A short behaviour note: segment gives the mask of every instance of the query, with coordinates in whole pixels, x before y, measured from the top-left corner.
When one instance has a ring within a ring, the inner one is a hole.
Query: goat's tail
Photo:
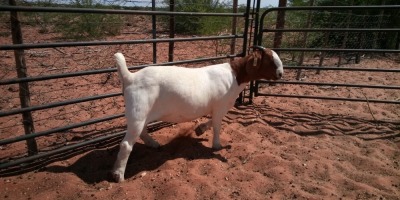
[[[132,73],[128,70],[126,63],[125,58],[122,53],[116,53],[114,55],[116,62],[117,67],[119,76],[120,76],[121,81],[125,82],[126,81],[129,79],[129,75]]]

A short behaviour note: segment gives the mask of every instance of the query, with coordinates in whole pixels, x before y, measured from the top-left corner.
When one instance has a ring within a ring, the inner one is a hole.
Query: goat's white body
[[[219,150],[221,147],[219,136],[222,119],[230,108],[234,105],[235,100],[240,92],[244,89],[246,82],[259,78],[278,79],[282,77],[283,73],[283,68],[281,60],[275,52],[258,47],[258,51],[249,56],[231,64],[226,63],[199,68],[187,68],[171,66],[148,67],[132,74],[127,68],[124,56],[120,53],[115,54],[115,56],[119,74],[123,83],[123,88],[125,104],[125,112],[128,124],[127,132],[121,144],[117,159],[114,166],[113,174],[116,181],[120,182],[124,180],[124,176],[126,165],[134,144],[139,136],[148,146],[157,147],[160,145],[148,135],[146,127],[149,122],[160,120],[161,121],[178,123],[193,120],[202,116],[210,114],[212,116],[212,120],[202,124],[196,129],[196,133],[200,134],[212,126],[214,134],[213,136],[212,147]]]
[[[200,127],[203,132],[212,125],[214,133],[212,146],[217,149],[221,148],[219,136],[222,119],[230,108],[234,105],[235,100],[246,84],[238,85],[235,74],[230,65],[227,63],[199,68],[187,68],[172,66],[149,67],[134,73],[129,72],[122,54],[118,53],[115,55],[117,62],[119,74],[123,82],[123,88],[125,104],[125,110],[128,126],[127,134],[121,143],[120,148],[113,172],[114,178],[119,182],[124,180],[124,174],[128,158],[134,144],[139,136],[149,146],[157,147],[160,145],[150,137],[147,132],[146,127],[148,123],[157,120],[176,123],[193,120],[205,115],[211,114],[212,120],[204,124]]]
[[[246,85],[238,86],[235,75],[228,63],[223,64],[191,69],[180,67],[170,66],[150,67],[143,69],[138,72],[130,74],[129,80],[124,82],[124,95],[126,107],[126,115],[128,119],[128,123],[134,121],[144,121],[145,124],[157,120],[178,123],[192,120],[208,114],[216,114],[225,115],[228,109],[232,107],[237,96],[243,89]]]

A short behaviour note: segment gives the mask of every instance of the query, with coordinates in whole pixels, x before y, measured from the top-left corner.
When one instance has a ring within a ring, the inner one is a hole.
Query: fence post
[[[314,11],[310,10],[307,16],[306,27],[306,28],[310,28],[311,26],[312,16],[313,12]],[[302,43],[304,49],[305,47],[306,49],[307,45],[308,32],[304,32],[303,34]],[[298,63],[299,66],[303,65],[305,53],[303,52],[305,51],[301,52]],[[301,74],[302,70],[300,68],[297,72],[296,80],[300,80],[301,76]],[[310,5],[308,6],[313,6],[314,4],[314,0],[310,0]]]
[[[348,10],[346,17],[346,22],[345,20],[346,25],[346,29],[348,29],[350,25],[350,19],[352,14],[352,10]],[[348,39],[348,36],[349,32],[345,32],[344,35],[343,41],[342,42],[341,49],[345,49],[346,48],[346,44]],[[342,64],[342,59],[344,55],[345,54],[341,53],[340,52],[338,60],[337,67],[340,67]],[[354,0],[352,0],[351,3],[351,5],[354,5]]]
[[[175,30],[175,17],[174,15],[170,15],[170,33],[169,37],[172,38],[174,38]],[[174,42],[172,41],[170,42],[169,43],[168,60],[169,62],[173,62],[174,48]],[[175,11],[175,4],[174,0],[170,0],[170,11],[173,12]]]
[[[13,44],[21,44],[23,43],[21,27],[20,26],[20,22],[18,17],[18,13],[15,11],[11,11],[10,15],[11,27],[12,36]],[[27,71],[26,67],[24,54],[24,50],[14,50],[14,54],[16,65],[17,74],[18,78],[22,78],[27,77]],[[30,107],[30,95],[29,86],[27,82],[19,83],[19,93],[21,108]],[[35,132],[31,112],[23,112],[22,115],[25,134],[30,134]],[[35,139],[28,139],[27,141],[28,151],[28,155],[33,155],[38,153],[37,145]],[[16,6],[16,0],[9,0],[9,4],[12,6]]]
[[[277,16],[276,29],[283,29],[285,25],[285,10],[278,10]],[[275,32],[274,41],[273,47],[275,48],[279,48],[281,47],[283,32],[277,31],[279,32]],[[287,5],[287,0],[279,0],[279,4],[278,7],[286,7]],[[278,53],[279,55],[279,52]]]
[[[232,35],[236,35],[237,33],[236,28],[237,30],[237,18],[235,15],[232,20],[232,29],[231,33]],[[235,54],[236,38],[232,38],[231,40],[230,49],[230,54],[233,55]],[[238,11],[238,0],[233,0],[233,13],[237,13]],[[231,58],[232,61],[235,58]]]
[[[152,38],[155,39],[156,39],[156,15],[153,14],[152,17]],[[153,44],[153,64],[157,63],[157,44],[155,41]],[[157,10],[155,8],[155,0],[152,0],[152,11],[153,11]]]

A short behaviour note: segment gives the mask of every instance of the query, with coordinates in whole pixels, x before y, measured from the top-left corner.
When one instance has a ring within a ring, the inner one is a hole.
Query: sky
[[[271,5],[271,6],[275,7],[279,6],[278,5],[279,0],[261,0],[261,7],[266,7]],[[239,4],[246,4],[247,2],[247,0],[239,0]],[[253,2],[253,0],[250,1]]]
[[[147,7],[151,6],[151,0],[129,0],[125,2],[130,2],[123,5],[127,6],[142,6]],[[261,6],[262,8],[271,6],[273,7],[277,7],[278,5],[279,0],[261,0]],[[156,5],[164,5],[164,0],[156,0]],[[247,0],[238,0],[239,5],[246,4],[247,2]],[[227,2],[232,3],[233,0],[221,0],[218,2]],[[71,1],[69,0],[58,0],[61,1]],[[251,0],[251,3],[255,2],[253,1],[255,0]],[[110,1],[108,0],[103,0],[106,1]],[[120,1],[115,1],[118,2]],[[113,2],[112,0],[111,2]]]

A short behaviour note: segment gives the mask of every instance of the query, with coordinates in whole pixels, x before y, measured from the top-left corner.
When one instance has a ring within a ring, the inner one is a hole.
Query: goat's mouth
[[[270,81],[274,81],[282,79],[282,75],[280,74],[268,74],[270,75],[266,76],[263,78],[261,79],[269,80]]]

